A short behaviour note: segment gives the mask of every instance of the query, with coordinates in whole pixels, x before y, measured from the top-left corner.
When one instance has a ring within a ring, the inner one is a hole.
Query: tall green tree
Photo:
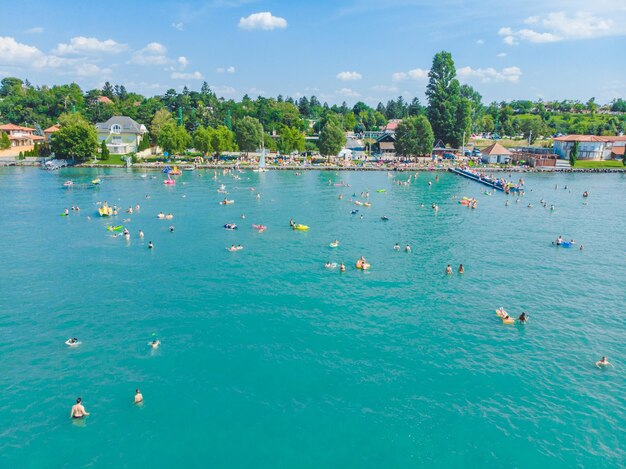
[[[11,142],[8,136],[5,132],[0,132],[0,149],[4,150],[10,148],[11,144]]]
[[[302,152],[305,148],[305,137],[299,129],[291,127],[283,126],[280,130],[280,137],[278,143],[278,150],[283,154],[289,154],[295,151]]]
[[[402,155],[409,157],[414,157],[431,155],[434,143],[434,136],[432,128],[428,120],[425,116],[420,115],[413,117],[405,118],[399,124],[396,133],[396,140],[395,147],[397,152]]]
[[[432,66],[429,72],[429,80],[426,93],[428,101],[427,116],[430,122],[436,139],[440,139],[447,144],[458,145],[458,136],[457,127],[459,119],[464,117],[465,111],[459,113],[458,107],[461,98],[460,91],[460,85],[456,77],[456,69],[451,54],[445,50],[434,55]]]
[[[261,146],[263,138],[263,128],[258,119],[248,116],[246,116],[239,120],[238,120],[235,126],[235,138],[240,151],[247,152],[254,151]]]
[[[184,127],[176,125],[174,122],[167,122],[160,130],[158,140],[158,145],[162,148],[164,152],[168,152],[170,155],[182,152],[190,146],[191,142],[191,138]]]
[[[100,147],[100,159],[104,161],[108,160],[110,156],[110,152],[107,146],[106,145],[106,141],[102,139]]]
[[[229,128],[224,125],[220,125],[212,132],[211,141],[211,145],[214,153],[218,157],[224,152],[232,151],[236,151],[238,149],[237,145],[235,141],[235,137],[234,133]]]
[[[163,108],[156,111],[152,120],[150,128],[150,132],[153,142],[158,142],[161,130],[165,125],[170,124],[174,124],[175,122],[171,114],[168,110]]]
[[[571,166],[574,167],[578,157],[578,153],[579,143],[578,141],[575,141],[572,146],[569,156],[569,161]]]
[[[346,142],[346,138],[344,133],[340,126],[332,120],[329,120],[324,126],[320,134],[318,144],[319,149],[322,155],[329,157],[332,156],[336,156],[342,149]]]
[[[193,140],[194,148],[198,151],[202,152],[205,156],[213,152],[212,141],[212,137],[213,129],[209,128],[198,127],[193,134]]]
[[[51,148],[57,158],[64,158],[68,159],[73,158],[77,161],[81,162],[91,158],[97,153],[98,145],[97,132],[95,126],[89,123],[78,113],[72,114],[65,114],[60,117],[59,122],[60,129],[51,135]]]

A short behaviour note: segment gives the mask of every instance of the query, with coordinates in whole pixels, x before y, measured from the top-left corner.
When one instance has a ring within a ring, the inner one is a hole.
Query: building
[[[623,148],[626,144],[626,136],[605,136],[583,135],[568,135],[559,137],[553,139],[553,151],[562,159],[569,159],[574,144],[578,141],[578,146],[577,159],[586,160],[608,160],[624,154]]]
[[[44,130],[45,140],[45,141],[49,143],[51,141],[51,137],[53,133],[57,132],[60,128],[58,125],[54,125]]]
[[[11,142],[11,149],[18,151],[26,151],[31,150],[36,142],[40,142],[44,140],[44,137],[35,134],[35,129],[11,124],[0,125],[0,131],[7,134]]]
[[[510,162],[512,153],[507,149],[497,142],[484,149],[482,151],[481,161],[484,163],[498,163],[505,164]]]
[[[104,123],[97,123],[96,126],[99,142],[104,141],[111,154],[122,155],[137,152],[142,136],[148,131],[143,124],[139,124],[131,118],[126,116],[114,116]]]
[[[101,96],[96,99],[96,101],[99,103],[109,105],[113,104],[113,101],[109,98],[105,96]]]
[[[397,156],[396,155],[395,144],[395,136],[390,133],[385,133],[377,138],[374,144],[374,153],[377,153],[382,160]]]
[[[384,132],[387,133],[391,134],[395,134],[396,131],[398,126],[402,119],[391,119],[383,129]]]

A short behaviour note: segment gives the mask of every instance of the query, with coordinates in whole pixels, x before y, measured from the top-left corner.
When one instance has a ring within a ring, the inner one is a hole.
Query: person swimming
[[[143,402],[143,396],[139,389],[136,389],[134,399],[134,403],[137,404]]]
[[[460,264],[458,268],[458,272],[459,274],[463,274],[464,273],[464,269],[463,264]]]
[[[147,344],[153,348],[151,349],[157,349],[160,345],[160,341],[157,339],[156,339],[152,341]]]
[[[82,403],[82,398],[78,397],[76,401],[76,404],[72,406],[70,416],[70,418],[75,419],[80,419],[86,416],[90,415],[85,409]]]
[[[518,319],[520,322],[521,323],[525,323],[528,319],[528,315],[524,312],[522,312]]]
[[[169,227],[169,231],[173,233],[174,231],[174,227],[173,225]]]
[[[445,273],[449,275],[452,274],[452,269],[450,265],[451,264],[448,264],[445,270]]]
[[[65,343],[66,345],[71,346],[76,346],[80,345],[80,343],[77,338],[69,338]]]
[[[411,248],[409,244],[407,244],[405,248],[405,252],[408,253],[412,252],[411,251]]]
[[[399,244],[397,243],[395,244],[393,249],[397,251],[399,251],[401,249]]]
[[[153,249],[153,243],[150,241],[149,240],[148,247],[149,249]]]
[[[64,210],[64,215],[69,215],[69,211],[66,207]]]
[[[614,366],[607,360],[606,356],[604,356],[600,359],[602,360],[597,361],[595,365],[599,368],[601,368],[609,366]]]
[[[342,262],[340,265],[340,272],[345,272],[346,270],[345,264]]]
[[[325,268],[327,268],[327,269],[331,268],[331,262],[329,261],[325,264]]]
[[[144,238],[144,234],[142,230],[139,230],[139,234],[138,232],[139,238],[143,239]]]
[[[561,235],[559,235],[556,241],[556,245],[561,245],[563,243],[563,239]]]

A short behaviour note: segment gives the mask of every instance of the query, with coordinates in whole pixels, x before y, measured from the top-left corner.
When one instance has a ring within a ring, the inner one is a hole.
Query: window
[[[122,130],[121,126],[118,124],[113,124],[110,129],[111,133],[118,134],[120,134]]]
[[[122,138],[118,136],[114,137],[112,137],[112,144],[114,145],[118,145],[122,144]]]

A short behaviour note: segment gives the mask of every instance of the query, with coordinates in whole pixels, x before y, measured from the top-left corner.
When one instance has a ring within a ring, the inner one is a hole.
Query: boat
[[[261,155],[260,154],[258,169],[253,170],[253,172],[267,172],[266,164],[265,159],[265,149],[263,148]]]
[[[102,205],[102,206],[98,208],[99,215],[102,217],[106,217],[114,215],[113,214],[113,209],[107,205]]]
[[[309,226],[300,224],[295,224],[294,226],[293,224],[293,229],[296,230],[303,231],[307,231],[309,230]]]

